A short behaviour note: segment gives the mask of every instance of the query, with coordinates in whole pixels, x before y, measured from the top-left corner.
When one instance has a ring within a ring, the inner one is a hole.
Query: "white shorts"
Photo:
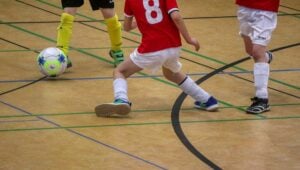
[[[275,12],[260,10],[248,8],[241,6],[239,6],[238,13],[237,12],[238,19],[240,23],[240,34],[243,35],[247,36],[251,38],[253,44],[257,44],[265,46],[270,42],[271,38],[272,31],[276,28],[277,22],[277,13]]]
[[[139,67],[143,69],[148,69],[152,71],[153,73],[155,72],[163,66],[163,67],[167,68],[173,72],[176,73],[180,71],[182,66],[182,65],[179,61],[181,47],[176,47],[178,48],[170,48],[154,52],[140,54],[136,48],[130,55],[130,59]]]

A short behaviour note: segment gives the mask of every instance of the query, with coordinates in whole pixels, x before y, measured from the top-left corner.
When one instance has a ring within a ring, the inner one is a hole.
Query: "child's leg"
[[[102,9],[101,11],[105,19],[105,22],[107,26],[107,30],[110,38],[111,44],[111,50],[116,51],[122,50],[121,49],[122,42],[121,35],[121,24],[118,19],[118,17],[115,13],[113,8],[111,8],[106,9]]]
[[[75,17],[72,15],[75,15],[77,8],[75,7],[68,7],[64,9],[65,11],[63,14],[62,12],[60,24],[57,29],[57,47],[61,49],[64,53],[66,55],[68,55],[69,49],[70,40],[72,36],[72,32],[73,24]]]
[[[114,94],[115,100],[117,99],[121,99],[127,101],[128,101],[127,90],[127,83],[126,78],[137,72],[142,70],[142,69],[132,62],[131,58],[128,58],[128,59],[121,63],[114,71],[114,80],[113,84],[114,88]]]
[[[110,55],[114,60],[114,66],[116,66],[122,62],[124,61],[124,57],[123,52],[121,49],[122,44],[121,25],[121,24],[118,19],[118,17],[115,13],[113,8],[102,8],[101,11],[105,19],[105,22],[107,26],[107,29],[109,36],[111,44],[111,49],[109,53]]]
[[[191,96],[194,100],[199,101],[203,103],[207,102],[210,97],[210,95],[204,90],[195,83],[191,78],[180,72],[176,73],[174,73],[168,69],[164,67],[163,68],[163,73],[166,78],[171,81],[179,85],[180,88],[187,94]]]
[[[107,103],[96,106],[95,111],[98,117],[99,116],[110,116],[114,114],[121,115],[126,115],[130,113],[131,109],[131,104],[128,99],[127,90],[127,83],[126,78],[138,71],[143,70],[137,66],[132,62],[130,58],[123,62],[115,69],[114,74],[114,80],[113,84],[114,90],[114,95],[115,99],[113,103]]]

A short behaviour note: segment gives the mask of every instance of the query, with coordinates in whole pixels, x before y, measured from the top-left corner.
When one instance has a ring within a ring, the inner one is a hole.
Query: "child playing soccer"
[[[277,14],[279,6],[279,0],[236,0],[236,4],[240,5],[239,6],[238,11],[238,19],[240,23],[240,33],[244,41],[245,49],[248,54],[253,57],[254,63],[254,83],[256,90],[255,96],[256,97],[252,98],[253,103],[247,108],[246,112],[252,114],[259,114],[270,110],[270,107],[268,103],[268,82],[270,70],[268,65],[271,63],[273,56],[268,50],[267,52],[267,46],[271,39],[272,31],[276,28],[277,22]]]
[[[176,0],[125,0],[125,10],[124,30],[129,31],[137,27],[140,31],[142,35],[142,41],[138,48],[133,51],[130,55],[130,57],[120,64],[114,71],[114,80],[113,82],[115,102],[98,105],[95,109],[97,116],[109,116],[113,114],[126,115],[131,111],[131,104],[129,101],[127,94],[127,83],[126,79],[133,74],[144,69],[149,69],[154,71],[161,67],[162,67],[163,75],[169,80],[175,83],[187,94],[196,100],[195,107],[204,109],[208,111],[214,111],[218,109],[218,103],[216,99],[200,87],[189,77],[180,71],[182,66],[179,61],[181,46],[180,33],[187,43],[194,46],[196,51],[198,51],[200,47],[199,42],[194,38],[190,36],[178,9]]]

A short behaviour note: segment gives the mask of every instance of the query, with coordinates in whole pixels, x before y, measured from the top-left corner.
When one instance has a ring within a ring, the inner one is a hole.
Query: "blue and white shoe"
[[[217,111],[218,109],[218,102],[212,95],[208,100],[207,102],[203,103],[199,101],[195,101],[194,106],[194,107],[198,109],[202,109],[208,111]]]
[[[131,110],[131,103],[128,101],[127,101],[120,99],[114,99],[116,100],[112,103],[108,103],[99,105],[95,107],[95,112],[98,117],[107,117],[111,116],[115,114],[124,116],[129,114]]]

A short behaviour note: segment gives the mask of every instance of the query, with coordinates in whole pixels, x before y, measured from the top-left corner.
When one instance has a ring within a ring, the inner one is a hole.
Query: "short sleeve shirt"
[[[178,8],[176,0],[126,0],[124,10],[126,17],[135,17],[136,21],[137,21],[137,25],[142,35],[142,41],[138,49],[138,53],[145,53],[157,51],[169,48],[181,46],[180,34],[175,24],[172,20],[170,16],[171,12],[178,11]]]

